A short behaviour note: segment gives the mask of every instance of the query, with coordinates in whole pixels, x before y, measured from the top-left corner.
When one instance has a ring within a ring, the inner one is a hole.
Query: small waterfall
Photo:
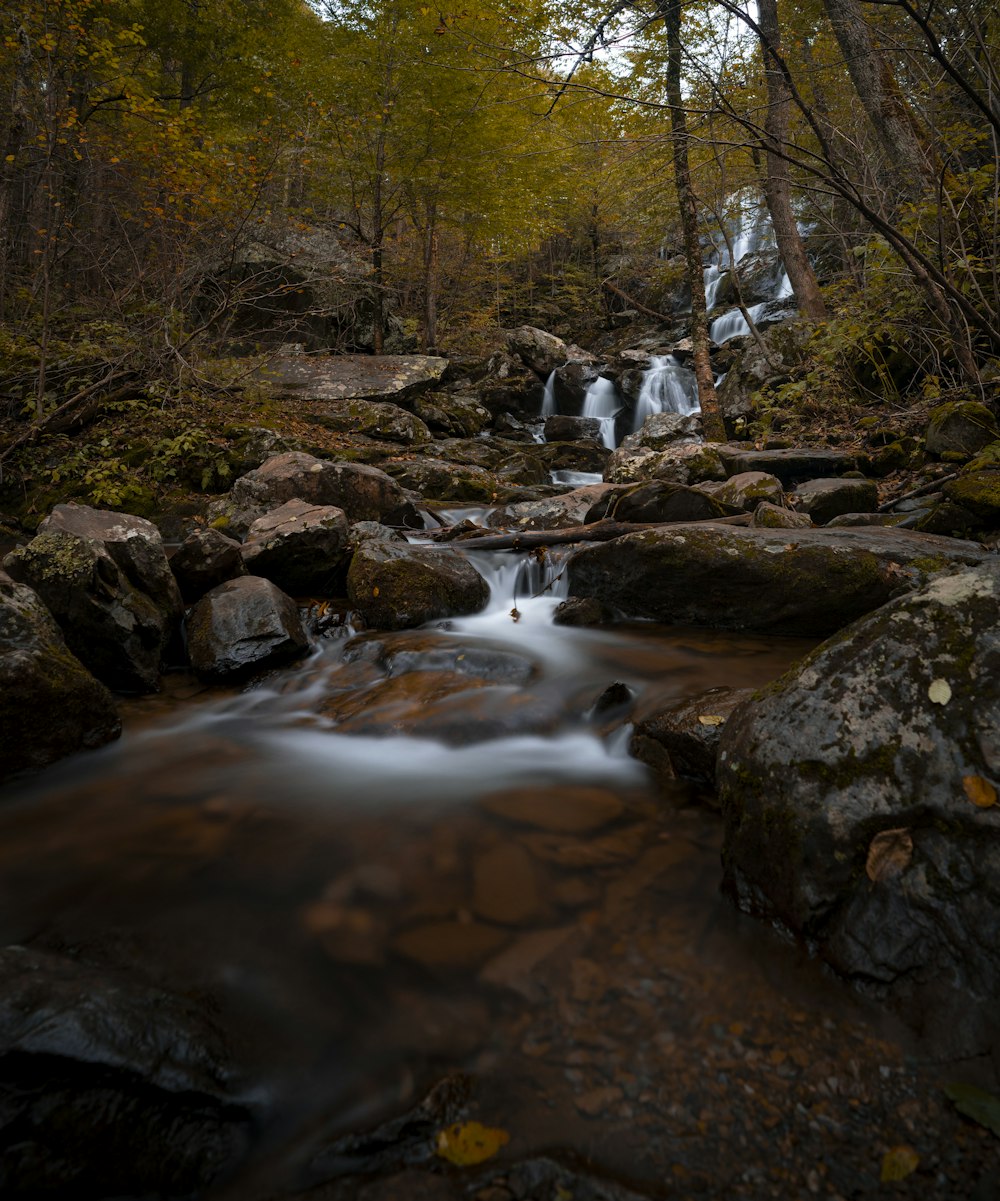
[[[686,416],[700,411],[694,373],[682,367],[674,356],[652,356],[650,368],[644,374],[635,411],[635,429],[640,429],[647,416],[658,413],[671,412]]]
[[[706,311],[711,311],[715,304],[715,300],[722,276],[722,269],[715,261],[704,268],[703,273],[704,286],[706,301]]]
[[[743,315],[742,311],[738,309],[733,309],[713,321],[710,326],[709,335],[713,342],[720,345],[735,337],[750,333],[750,327]],[[767,306],[766,302],[748,307],[748,313],[755,323]]]
[[[541,413],[542,418],[544,418],[555,415],[557,412],[555,393],[555,382],[556,372],[554,369],[549,375],[545,383]]]
[[[599,376],[589,386],[585,395],[582,416],[586,418],[598,418],[601,422],[601,435],[603,444],[609,449],[614,450],[616,445],[615,428],[616,418],[621,406],[617,392],[613,383],[604,377]]]

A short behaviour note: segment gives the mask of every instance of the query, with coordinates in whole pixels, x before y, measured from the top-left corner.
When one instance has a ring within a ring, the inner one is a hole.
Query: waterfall
[[[720,345],[734,337],[745,335],[750,332],[750,327],[740,309],[733,309],[713,321],[710,326],[709,335],[712,341]],[[755,323],[767,306],[766,302],[747,307],[751,318]]]
[[[644,374],[636,407],[635,418],[635,429],[640,429],[647,416],[657,413],[670,412],[686,416],[700,411],[694,373],[682,367],[673,355],[661,356],[652,356],[650,368]]]
[[[613,382],[599,375],[589,386],[585,395],[582,416],[586,418],[596,418],[600,420],[602,442],[607,448],[612,450],[616,447],[615,428],[616,417],[621,407],[618,395]]]
[[[545,383],[541,413],[542,419],[556,414],[557,410],[555,394],[555,384],[556,372],[554,369],[549,375]]]

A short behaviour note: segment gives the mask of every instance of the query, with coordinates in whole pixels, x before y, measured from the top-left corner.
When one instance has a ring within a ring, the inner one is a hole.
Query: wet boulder
[[[636,722],[630,744],[630,754],[648,765],[661,780],[687,779],[708,787],[714,787],[716,775],[716,762],[722,729],[735,709],[754,694],[752,690],[717,686],[680,703],[655,711]]]
[[[35,592],[0,571],[0,729],[0,782],[24,770],[38,769],[79,750],[101,746],[119,736],[122,727],[111,695],[68,649],[58,626]]]
[[[440,392],[433,392],[415,398],[409,405],[415,415],[422,420],[434,434],[456,437],[472,437],[482,432],[490,423],[491,414],[474,396],[452,395]]]
[[[181,600],[176,584],[170,575],[170,609],[161,608],[117,563],[103,542],[52,528],[8,555],[3,563],[10,576],[34,589],[54,616],[72,653],[104,684],[116,691],[140,693],[156,691],[163,655],[178,623]]]
[[[223,1036],[204,1010],[194,1002],[136,982],[123,975],[42,950],[13,946],[0,950],[0,1168],[5,1194],[14,1197],[198,1196],[235,1168],[249,1150],[253,1115],[233,1099],[234,1085]]]
[[[470,501],[488,504],[496,500],[501,487],[495,476],[489,471],[481,467],[433,458],[398,459],[387,465],[396,482],[430,500]]]
[[[269,580],[249,575],[222,584],[210,591],[195,605],[188,618],[188,644],[192,668],[203,680],[216,681],[240,678],[253,672],[281,665],[304,655],[308,649],[308,639],[294,601]]]
[[[710,495],[695,488],[662,480],[655,480],[604,498],[588,513],[588,520],[594,521],[606,516],[621,522],[647,523],[668,522],[692,522],[712,520],[732,515],[736,510]]]
[[[532,452],[544,466],[547,472],[567,470],[587,472],[599,474],[603,473],[611,457],[611,451],[599,441],[589,441],[561,442],[548,442],[534,448]]]
[[[942,459],[958,462],[965,462],[991,443],[1000,438],[996,419],[989,408],[977,401],[957,401],[943,404],[932,410],[925,438],[925,445],[928,453]]]
[[[185,604],[193,604],[208,591],[227,580],[248,574],[242,557],[240,543],[212,527],[193,530],[185,539],[169,561]]]
[[[418,417],[396,404],[358,399],[352,399],[314,407],[307,415],[309,419],[325,428],[340,432],[363,435],[376,440],[405,445],[417,445],[431,441],[431,434],[426,424]]]
[[[370,626],[380,629],[407,629],[442,618],[479,612],[488,602],[489,589],[484,579],[465,558],[446,548],[404,545],[380,541],[366,541],[357,548],[352,559],[347,581],[349,599]]]
[[[654,450],[663,450],[677,443],[701,442],[701,415],[697,413],[683,415],[671,412],[665,412],[648,415],[639,430],[623,439],[622,445],[630,449],[644,447]]]
[[[568,566],[569,590],[573,596],[591,596],[626,614],[671,623],[816,636],[828,635],[907,589],[922,585],[931,572],[984,561],[987,553],[977,544],[894,529],[776,530],[699,523],[638,532],[604,543],[582,547],[573,554]]]
[[[767,501],[761,501],[753,511],[751,522],[752,528],[772,528],[776,529],[811,528],[813,523],[808,514],[793,511]]]
[[[601,435],[601,421],[595,417],[584,417],[556,414],[546,418],[544,425],[544,437],[547,442],[574,441],[587,439],[600,441]]]
[[[242,547],[242,557],[249,574],[269,579],[284,591],[294,594],[318,593],[327,594],[342,590],[349,553],[348,522],[343,510],[333,506],[317,506],[298,499],[289,501],[254,522]]]
[[[343,663],[371,663],[392,676],[418,671],[451,672],[488,683],[527,685],[538,675],[538,665],[530,656],[514,650],[504,643],[493,644],[476,639],[468,642],[457,641],[452,637],[444,639],[434,631],[399,631],[388,633],[365,633],[352,638],[343,650]]]
[[[834,518],[844,514],[875,513],[878,503],[877,486],[874,481],[856,478],[820,478],[806,481],[796,487],[790,499],[793,507],[798,511],[807,513],[815,524],[824,525]]]
[[[495,509],[487,515],[487,525],[495,529],[552,530],[586,523],[593,507],[604,498],[618,494],[622,490],[617,486],[603,483],[583,486],[558,495],[537,500],[510,504]]]
[[[741,907],[776,920],[810,940],[838,971],[873,984],[963,988],[994,1005],[1000,984],[1000,693],[995,686],[1000,670],[1000,565],[992,559],[973,569],[939,574],[920,590],[894,600],[824,644],[727,721],[720,748],[719,781],[726,822],[724,858],[727,885]]]
[[[713,491],[713,495],[719,500],[741,511],[752,512],[763,502],[778,506],[783,505],[784,493],[780,482],[776,477],[765,472],[746,472],[734,475]]]
[[[401,488],[389,475],[374,467],[343,461],[322,460],[301,452],[289,452],[274,457],[235,482],[229,496],[226,512],[229,518],[228,530],[245,535],[253,521],[290,500],[297,499],[316,505],[328,505],[343,509],[349,521],[378,520],[405,512],[408,502]]]
[[[508,347],[511,353],[538,375],[546,377],[553,371],[567,362],[570,348],[562,339],[536,327],[522,326],[507,333]]]
[[[588,388],[598,377],[598,361],[594,356],[571,345],[568,349],[568,360],[562,365],[556,368],[553,384],[557,405],[578,410],[584,402]]]

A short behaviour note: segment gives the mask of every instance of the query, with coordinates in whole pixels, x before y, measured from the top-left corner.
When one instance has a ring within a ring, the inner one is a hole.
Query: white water
[[[598,418],[601,422],[601,435],[603,444],[612,451],[616,447],[615,424],[617,415],[621,408],[621,403],[613,382],[599,375],[589,386],[585,395],[582,416],[586,418]]]
[[[652,356],[650,367],[644,375],[635,411],[634,429],[640,429],[648,416],[659,413],[676,413],[684,416],[700,412],[694,372],[682,367],[674,356]]]
[[[565,469],[551,472],[552,482],[556,484],[570,485],[574,488],[602,483],[604,476],[600,473],[582,472]]]
[[[541,415],[543,418],[557,414],[557,408],[555,394],[555,381],[556,373],[554,369],[547,378],[544,389]]]

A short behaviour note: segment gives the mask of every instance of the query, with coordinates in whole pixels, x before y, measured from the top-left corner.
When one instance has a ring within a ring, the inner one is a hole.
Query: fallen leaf
[[[976,1086],[962,1083],[952,1083],[944,1087],[944,1092],[954,1104],[958,1111],[1000,1137],[1000,1098]]]
[[[874,882],[895,877],[907,868],[912,858],[913,848],[912,836],[907,828],[897,828],[882,831],[875,835],[870,844],[866,864],[866,875]]]
[[[510,616],[515,623],[519,621],[521,614],[519,610],[514,606],[510,612]]]
[[[880,1175],[880,1181],[884,1183],[904,1180],[915,1171],[920,1161],[920,1156],[913,1148],[906,1146],[898,1146],[889,1150],[883,1157]]]
[[[456,1123],[440,1131],[437,1137],[435,1152],[438,1156],[457,1166],[469,1166],[481,1163],[493,1157],[509,1140],[509,1135],[504,1129],[487,1127],[476,1121],[464,1123]]]
[[[725,720],[724,716],[716,715],[698,715],[698,722],[704,726],[713,727],[723,724]]]
[[[968,798],[972,803],[981,808],[989,808],[997,803],[997,792],[993,785],[981,776],[972,775],[963,777],[963,787]]]
[[[952,698],[952,690],[947,680],[941,678],[937,678],[931,683],[928,689],[928,696],[932,703],[943,705],[948,704]]]

